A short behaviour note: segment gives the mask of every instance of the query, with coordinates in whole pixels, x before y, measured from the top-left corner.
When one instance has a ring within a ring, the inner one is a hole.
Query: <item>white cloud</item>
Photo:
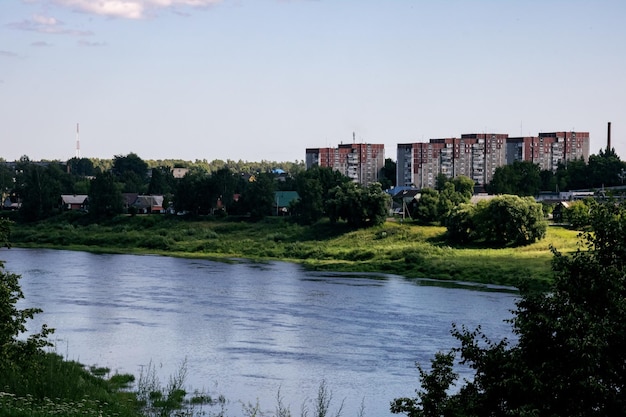
[[[88,47],[97,47],[106,46],[106,43],[102,42],[92,42],[82,39],[78,41],[79,46]]]
[[[59,23],[56,18],[39,15],[34,15],[32,19],[33,22],[41,25],[48,26],[54,26],[58,24]]]
[[[144,18],[150,13],[159,9],[175,8],[180,7],[207,7],[220,2],[222,0],[54,0],[57,4],[79,11],[104,16],[131,19],[139,19]]]
[[[42,41],[31,42],[31,46],[38,47],[49,47],[54,46],[48,42]]]
[[[46,34],[55,34],[81,36],[89,36],[93,34],[88,31],[79,31],[65,28],[63,22],[60,21],[52,17],[48,17],[40,15],[35,15],[30,19],[26,19],[22,21],[8,24],[7,26],[13,29],[31,31]]]
[[[13,52],[4,50],[0,50],[0,56],[2,56],[11,58],[15,58],[19,57],[19,55]]]

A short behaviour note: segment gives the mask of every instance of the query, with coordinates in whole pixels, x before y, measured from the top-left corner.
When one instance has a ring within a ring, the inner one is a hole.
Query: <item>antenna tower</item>
[[[80,157],[80,150],[79,131],[79,125],[77,122],[76,127],[76,148],[75,155],[78,160]]]

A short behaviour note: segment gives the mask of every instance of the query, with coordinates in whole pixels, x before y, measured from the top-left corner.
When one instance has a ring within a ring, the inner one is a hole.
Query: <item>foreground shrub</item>
[[[421,388],[415,398],[397,398],[391,404],[391,411],[412,416],[529,416],[548,417],[565,416],[594,417],[623,415],[626,408],[626,284],[626,207],[606,204],[593,209],[591,219],[592,231],[584,233],[583,247],[568,257],[553,249],[554,280],[548,292],[538,292],[523,288],[511,323],[518,340],[514,343],[508,340],[492,341],[478,328],[474,330],[454,327],[452,332],[461,346],[435,356],[428,371],[419,366]],[[473,377],[456,384],[458,375],[452,369],[457,355],[461,364],[473,370]]]

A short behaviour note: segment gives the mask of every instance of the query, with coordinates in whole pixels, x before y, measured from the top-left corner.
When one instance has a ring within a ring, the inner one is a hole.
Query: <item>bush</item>
[[[568,208],[564,211],[563,216],[563,220],[570,223],[573,229],[581,230],[584,228],[589,226],[591,222],[591,208],[595,203],[594,199],[590,201],[574,201],[570,203]]]
[[[517,246],[529,244],[541,239],[546,235],[547,223],[543,216],[542,205],[538,203],[531,197],[520,197],[512,195],[502,195],[489,200],[481,202],[473,208],[467,205],[459,205],[447,220],[447,235],[451,242],[458,243],[465,243],[471,241],[482,241],[488,244],[498,246],[505,246],[510,245]]]
[[[422,387],[415,398],[397,398],[391,404],[391,412],[404,413],[411,417],[428,416],[590,416],[594,417],[623,415],[626,408],[626,253],[626,207],[607,204],[592,209],[591,219],[592,231],[584,233],[583,249],[567,256],[553,249],[554,280],[548,292],[537,292],[523,287],[511,324],[518,341],[514,343],[509,340],[493,341],[479,329],[453,328],[452,333],[461,346],[439,354],[431,361],[431,368],[428,372],[418,365]],[[473,371],[474,375],[457,384],[458,377],[453,368],[457,355],[462,365]]]
[[[447,237],[451,242],[460,243],[466,243],[474,239],[476,234],[474,222],[474,218],[476,211],[476,206],[471,204],[461,204],[454,208],[446,223],[447,231]]]

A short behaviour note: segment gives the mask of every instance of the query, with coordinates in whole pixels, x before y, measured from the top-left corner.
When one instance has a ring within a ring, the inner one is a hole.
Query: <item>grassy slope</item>
[[[256,260],[282,260],[301,263],[310,268],[325,270],[392,273],[409,277],[420,277],[508,285],[515,285],[520,279],[531,278],[535,284],[541,285],[550,279],[551,244],[564,253],[576,249],[578,232],[551,226],[544,240],[525,247],[496,249],[482,248],[452,248],[442,239],[446,228],[387,222],[384,226],[352,232],[343,225],[318,224],[312,227],[305,227],[277,218],[270,218],[258,223],[229,219],[220,221],[213,219],[191,221],[178,218],[154,216],[120,217],[98,224],[81,225],[85,220],[69,212],[64,218],[37,224],[14,226],[11,241],[18,247],[46,247],[93,251],[133,253],[154,253],[174,256],[216,259],[245,258]]]

